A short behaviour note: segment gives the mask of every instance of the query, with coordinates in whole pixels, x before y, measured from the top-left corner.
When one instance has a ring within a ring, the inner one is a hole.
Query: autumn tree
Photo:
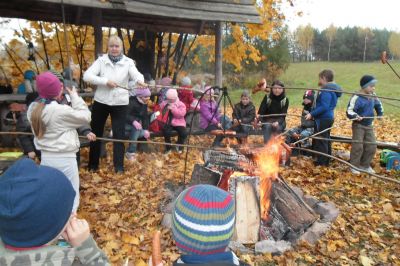
[[[296,35],[297,41],[303,52],[306,61],[309,60],[311,61],[312,57],[312,51],[311,51],[313,39],[314,39],[314,30],[311,25],[312,24],[309,24],[305,26],[299,26],[296,30]]]
[[[325,34],[328,41],[328,52],[327,57],[328,63],[330,60],[330,55],[332,42],[336,35],[337,31],[336,27],[332,24],[326,29]]]
[[[367,43],[370,41],[373,36],[373,33],[370,28],[359,28],[358,31],[359,36],[363,39],[364,44],[363,53],[363,62],[367,61],[366,60]]]
[[[393,57],[400,57],[400,33],[396,32],[392,32],[390,35],[388,43],[390,53],[391,53]]]

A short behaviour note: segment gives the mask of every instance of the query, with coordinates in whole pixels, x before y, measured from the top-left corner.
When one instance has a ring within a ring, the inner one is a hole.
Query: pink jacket
[[[178,99],[177,99],[175,103],[172,103],[173,108],[171,110],[172,116],[171,125],[174,126],[181,126],[186,127],[186,122],[185,118],[186,112],[186,108],[185,104]],[[168,103],[167,101],[163,101],[160,106],[160,109],[163,110],[164,108]]]

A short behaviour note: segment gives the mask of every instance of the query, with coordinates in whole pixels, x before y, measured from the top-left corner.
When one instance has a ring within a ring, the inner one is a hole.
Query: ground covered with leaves
[[[373,178],[367,175],[355,176],[351,174],[348,167],[338,162],[333,162],[329,168],[313,167],[311,159],[306,157],[293,157],[291,166],[280,170],[280,174],[290,183],[303,189],[305,193],[326,201],[332,201],[337,205],[341,212],[330,231],[313,246],[301,243],[293,250],[276,257],[270,254],[258,255],[245,255],[239,254],[242,259],[251,264],[262,265],[400,265],[400,186]],[[81,202],[79,216],[88,219],[93,234],[99,245],[107,254],[114,265],[121,265],[128,260],[135,265],[146,265],[151,252],[151,236],[157,229],[162,231],[162,241],[163,259],[169,264],[180,255],[173,242],[171,232],[160,227],[161,219],[160,204],[164,198],[164,185],[167,181],[183,182],[183,178],[185,154],[172,153],[166,156],[161,152],[140,154],[136,162],[126,162],[126,172],[122,175],[114,174],[111,157],[104,158],[101,164],[101,170],[97,173],[89,173],[82,167],[80,171],[81,181]],[[378,140],[399,142],[400,122],[394,118],[385,118],[375,124]],[[338,127],[333,130],[333,134],[351,136],[351,125],[343,113],[339,113],[335,122]],[[201,151],[191,149],[188,156],[187,182],[195,163],[201,163]],[[386,172],[379,164],[379,150],[374,161],[374,169],[380,174],[399,179],[398,174]],[[211,144],[212,140],[209,136],[191,137],[191,144],[205,146]],[[333,150],[349,150],[351,145],[334,143]],[[288,117],[288,127],[297,125],[299,118]],[[252,144],[262,142],[261,136],[255,136],[250,138]],[[87,150],[84,150],[82,160],[84,165],[87,160]],[[111,155],[111,143],[106,147]],[[294,113],[300,113],[300,109],[296,109]],[[156,149],[162,151],[162,146]]]

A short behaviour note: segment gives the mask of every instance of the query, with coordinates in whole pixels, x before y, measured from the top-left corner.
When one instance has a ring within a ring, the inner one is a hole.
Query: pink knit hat
[[[62,89],[60,80],[53,74],[50,72],[44,72],[36,77],[36,85],[38,89],[39,96],[42,98],[48,99],[52,99],[60,95],[61,89]]]
[[[137,97],[141,97],[146,98],[144,97],[149,97],[151,96],[151,92],[150,92],[149,88],[145,87],[138,87],[140,88],[136,88],[135,92]]]
[[[166,98],[170,100],[174,100],[178,98],[178,94],[176,89],[168,89],[168,91],[166,93]]]

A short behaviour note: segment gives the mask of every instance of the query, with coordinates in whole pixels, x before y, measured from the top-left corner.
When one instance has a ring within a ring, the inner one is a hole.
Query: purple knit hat
[[[168,77],[164,77],[163,79],[162,77],[160,84],[163,86],[167,86],[171,85],[172,81],[172,79]]]
[[[48,99],[52,99],[58,96],[59,96],[60,93],[62,89],[60,80],[53,74],[48,71],[41,74],[36,77],[36,85],[38,89],[39,96],[42,98]]]
[[[135,92],[137,97],[141,97],[146,98],[144,97],[149,97],[151,96],[151,92],[150,92],[149,88],[145,87],[140,87],[135,90]]]

